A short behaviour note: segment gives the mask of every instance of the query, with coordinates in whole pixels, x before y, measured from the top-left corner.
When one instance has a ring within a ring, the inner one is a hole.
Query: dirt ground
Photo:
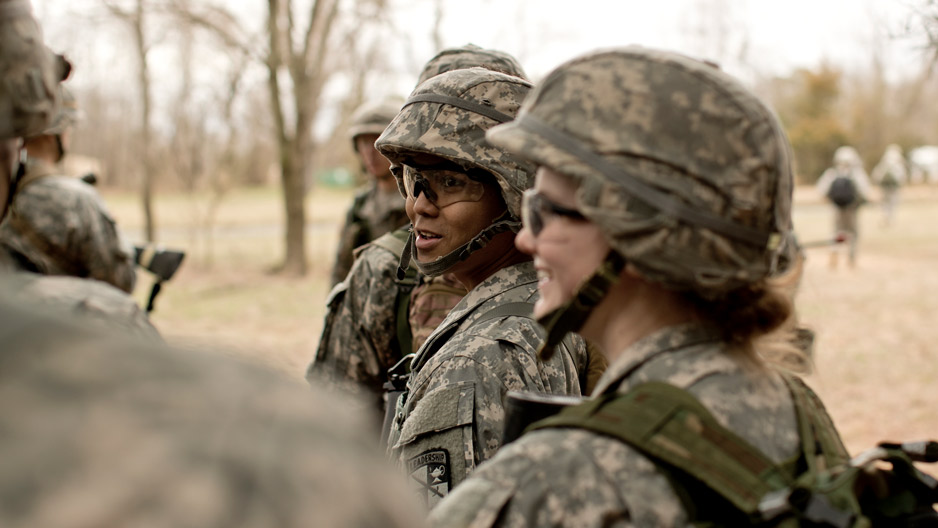
[[[938,188],[906,189],[894,225],[884,228],[879,208],[873,203],[862,210],[859,260],[853,269],[840,257],[837,270],[830,267],[830,248],[809,248],[805,273],[797,303],[802,322],[816,331],[815,371],[808,379],[824,400],[853,453],[882,440],[938,438],[938,422],[931,399],[938,390]],[[328,276],[340,220],[352,194],[346,191],[315,190],[309,198],[309,275],[299,280],[267,273],[281,256],[280,196],[273,190],[237,191],[222,202],[211,241],[195,225],[204,209],[199,197],[161,197],[156,208],[162,244],[188,250],[187,262],[159,296],[152,321],[171,342],[225,349],[231,353],[273,366],[300,378],[314,352],[321,331]],[[803,243],[831,237],[832,211],[815,197],[812,188],[797,189],[794,215],[797,234]],[[135,196],[106,195],[118,222],[132,239],[141,224]],[[142,276],[134,295],[144,304],[149,289],[150,279]]]

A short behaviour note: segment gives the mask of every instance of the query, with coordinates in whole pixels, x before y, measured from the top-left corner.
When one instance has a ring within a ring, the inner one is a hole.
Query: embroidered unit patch
[[[449,493],[450,485],[450,463],[448,451],[444,449],[436,449],[426,451],[408,460],[408,469],[415,492],[426,501],[427,506],[431,508]]]

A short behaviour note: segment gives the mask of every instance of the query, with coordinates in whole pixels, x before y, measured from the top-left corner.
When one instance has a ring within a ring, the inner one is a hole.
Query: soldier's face
[[[19,139],[5,139],[0,141],[0,220],[6,215],[6,208],[9,198],[10,184],[17,169],[18,159],[19,143]]]
[[[505,208],[497,183],[492,182],[483,182],[484,190],[481,197],[475,201],[460,201],[439,207],[429,199],[426,192],[421,192],[415,196],[409,193],[405,203],[406,212],[414,227],[416,237],[417,261],[427,263],[446,255],[469,241],[491,224],[493,220],[504,212]],[[443,159],[433,156],[422,155],[413,158],[410,164],[414,169],[431,169],[444,163]]]
[[[578,188],[573,180],[546,167],[540,167],[537,173],[532,196],[526,197],[526,224],[515,240],[515,244],[522,252],[532,255],[539,279],[538,286],[540,297],[534,307],[534,317],[540,317],[565,304],[572,298],[582,283],[601,265],[610,248],[598,227],[576,213],[575,194]]]
[[[360,134],[355,139],[356,149],[366,170],[372,177],[383,181],[387,181],[393,184],[394,180],[390,170],[390,161],[382,155],[375,149],[374,144],[379,136],[378,134]]]

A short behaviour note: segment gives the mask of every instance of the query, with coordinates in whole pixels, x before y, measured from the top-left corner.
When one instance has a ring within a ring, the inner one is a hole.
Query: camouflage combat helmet
[[[63,58],[55,55],[44,45],[40,29],[31,12],[31,6],[28,0],[0,0],[0,89],[0,139],[28,136],[42,130],[52,118],[56,104],[56,85],[68,75],[69,65]]]
[[[521,193],[533,183],[534,165],[487,142],[484,135],[488,129],[513,119],[532,86],[527,80],[478,67],[450,71],[436,76],[419,85],[405,103],[403,108],[376,142],[376,149],[397,167],[404,164],[415,154],[427,154],[437,156],[462,166],[467,170],[481,169],[495,176],[508,210],[503,216],[463,247],[429,265],[417,263],[423,273],[433,276],[438,275],[482,246],[492,236],[507,229],[519,230]],[[400,169],[394,171],[402,194],[406,196]],[[411,255],[406,249],[402,264],[405,270]],[[413,236],[408,248],[413,246]]]
[[[468,44],[463,46],[445,49],[437,54],[426,63],[418,79],[418,85],[430,78],[448,71],[476,67],[480,67],[518,77],[528,80],[524,70],[515,58],[508,54],[497,50],[485,49],[473,44]]]
[[[645,278],[677,291],[692,291],[710,300],[735,289],[765,279],[775,271],[781,253],[790,251],[792,178],[790,146],[774,114],[738,82],[711,65],[673,53],[633,47],[595,52],[567,62],[553,71],[528,99],[517,120],[490,131],[489,141],[580,181],[576,199],[578,209],[601,229],[614,253],[637,268]]]
[[[50,124],[43,130],[34,136],[50,135],[50,136],[63,134],[67,130],[73,127],[79,121],[80,113],[76,99],[72,93],[62,83],[58,87],[59,102]]]
[[[350,118],[350,123],[348,134],[353,142],[353,149],[355,140],[359,135],[371,134],[380,135],[401,109],[401,101],[388,100],[372,101],[365,102],[354,111]]]

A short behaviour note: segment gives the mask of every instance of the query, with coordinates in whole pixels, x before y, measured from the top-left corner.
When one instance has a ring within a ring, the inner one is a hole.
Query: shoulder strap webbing
[[[513,302],[500,305],[486,312],[478,319],[473,324],[477,324],[502,317],[515,316],[531,319],[532,315],[533,307],[531,303],[523,302]]]
[[[371,244],[387,250],[399,258],[402,253],[410,232],[406,229],[399,229],[384,234],[371,242]]]
[[[413,352],[412,343],[413,339],[409,321],[410,293],[417,283],[417,269],[413,265],[408,267],[407,271],[403,277],[395,280],[398,290],[395,297],[396,331],[393,345],[399,352],[401,358]],[[399,259],[409,236],[409,228],[402,228],[386,233],[369,243],[386,250]]]
[[[413,288],[416,281],[416,271],[408,268],[408,272],[403,279],[398,280],[398,290],[395,297],[396,325],[395,341],[401,357],[405,357],[413,352],[413,333],[410,324],[409,318],[410,300],[411,302],[410,293]]]
[[[814,474],[848,462],[850,457],[840,437],[837,433],[832,421],[823,404],[814,392],[798,377],[785,373],[781,373],[783,379],[792,395],[806,467],[804,469]]]
[[[747,442],[719,424],[709,411],[686,391],[663,382],[648,382],[634,388],[625,394],[610,394],[582,404],[564,409],[557,415],[532,425],[528,430],[552,427],[580,427],[620,439],[644,454],[686,472],[724,497],[747,515],[757,515],[760,501],[766,493],[786,487],[791,480],[784,470]]]

